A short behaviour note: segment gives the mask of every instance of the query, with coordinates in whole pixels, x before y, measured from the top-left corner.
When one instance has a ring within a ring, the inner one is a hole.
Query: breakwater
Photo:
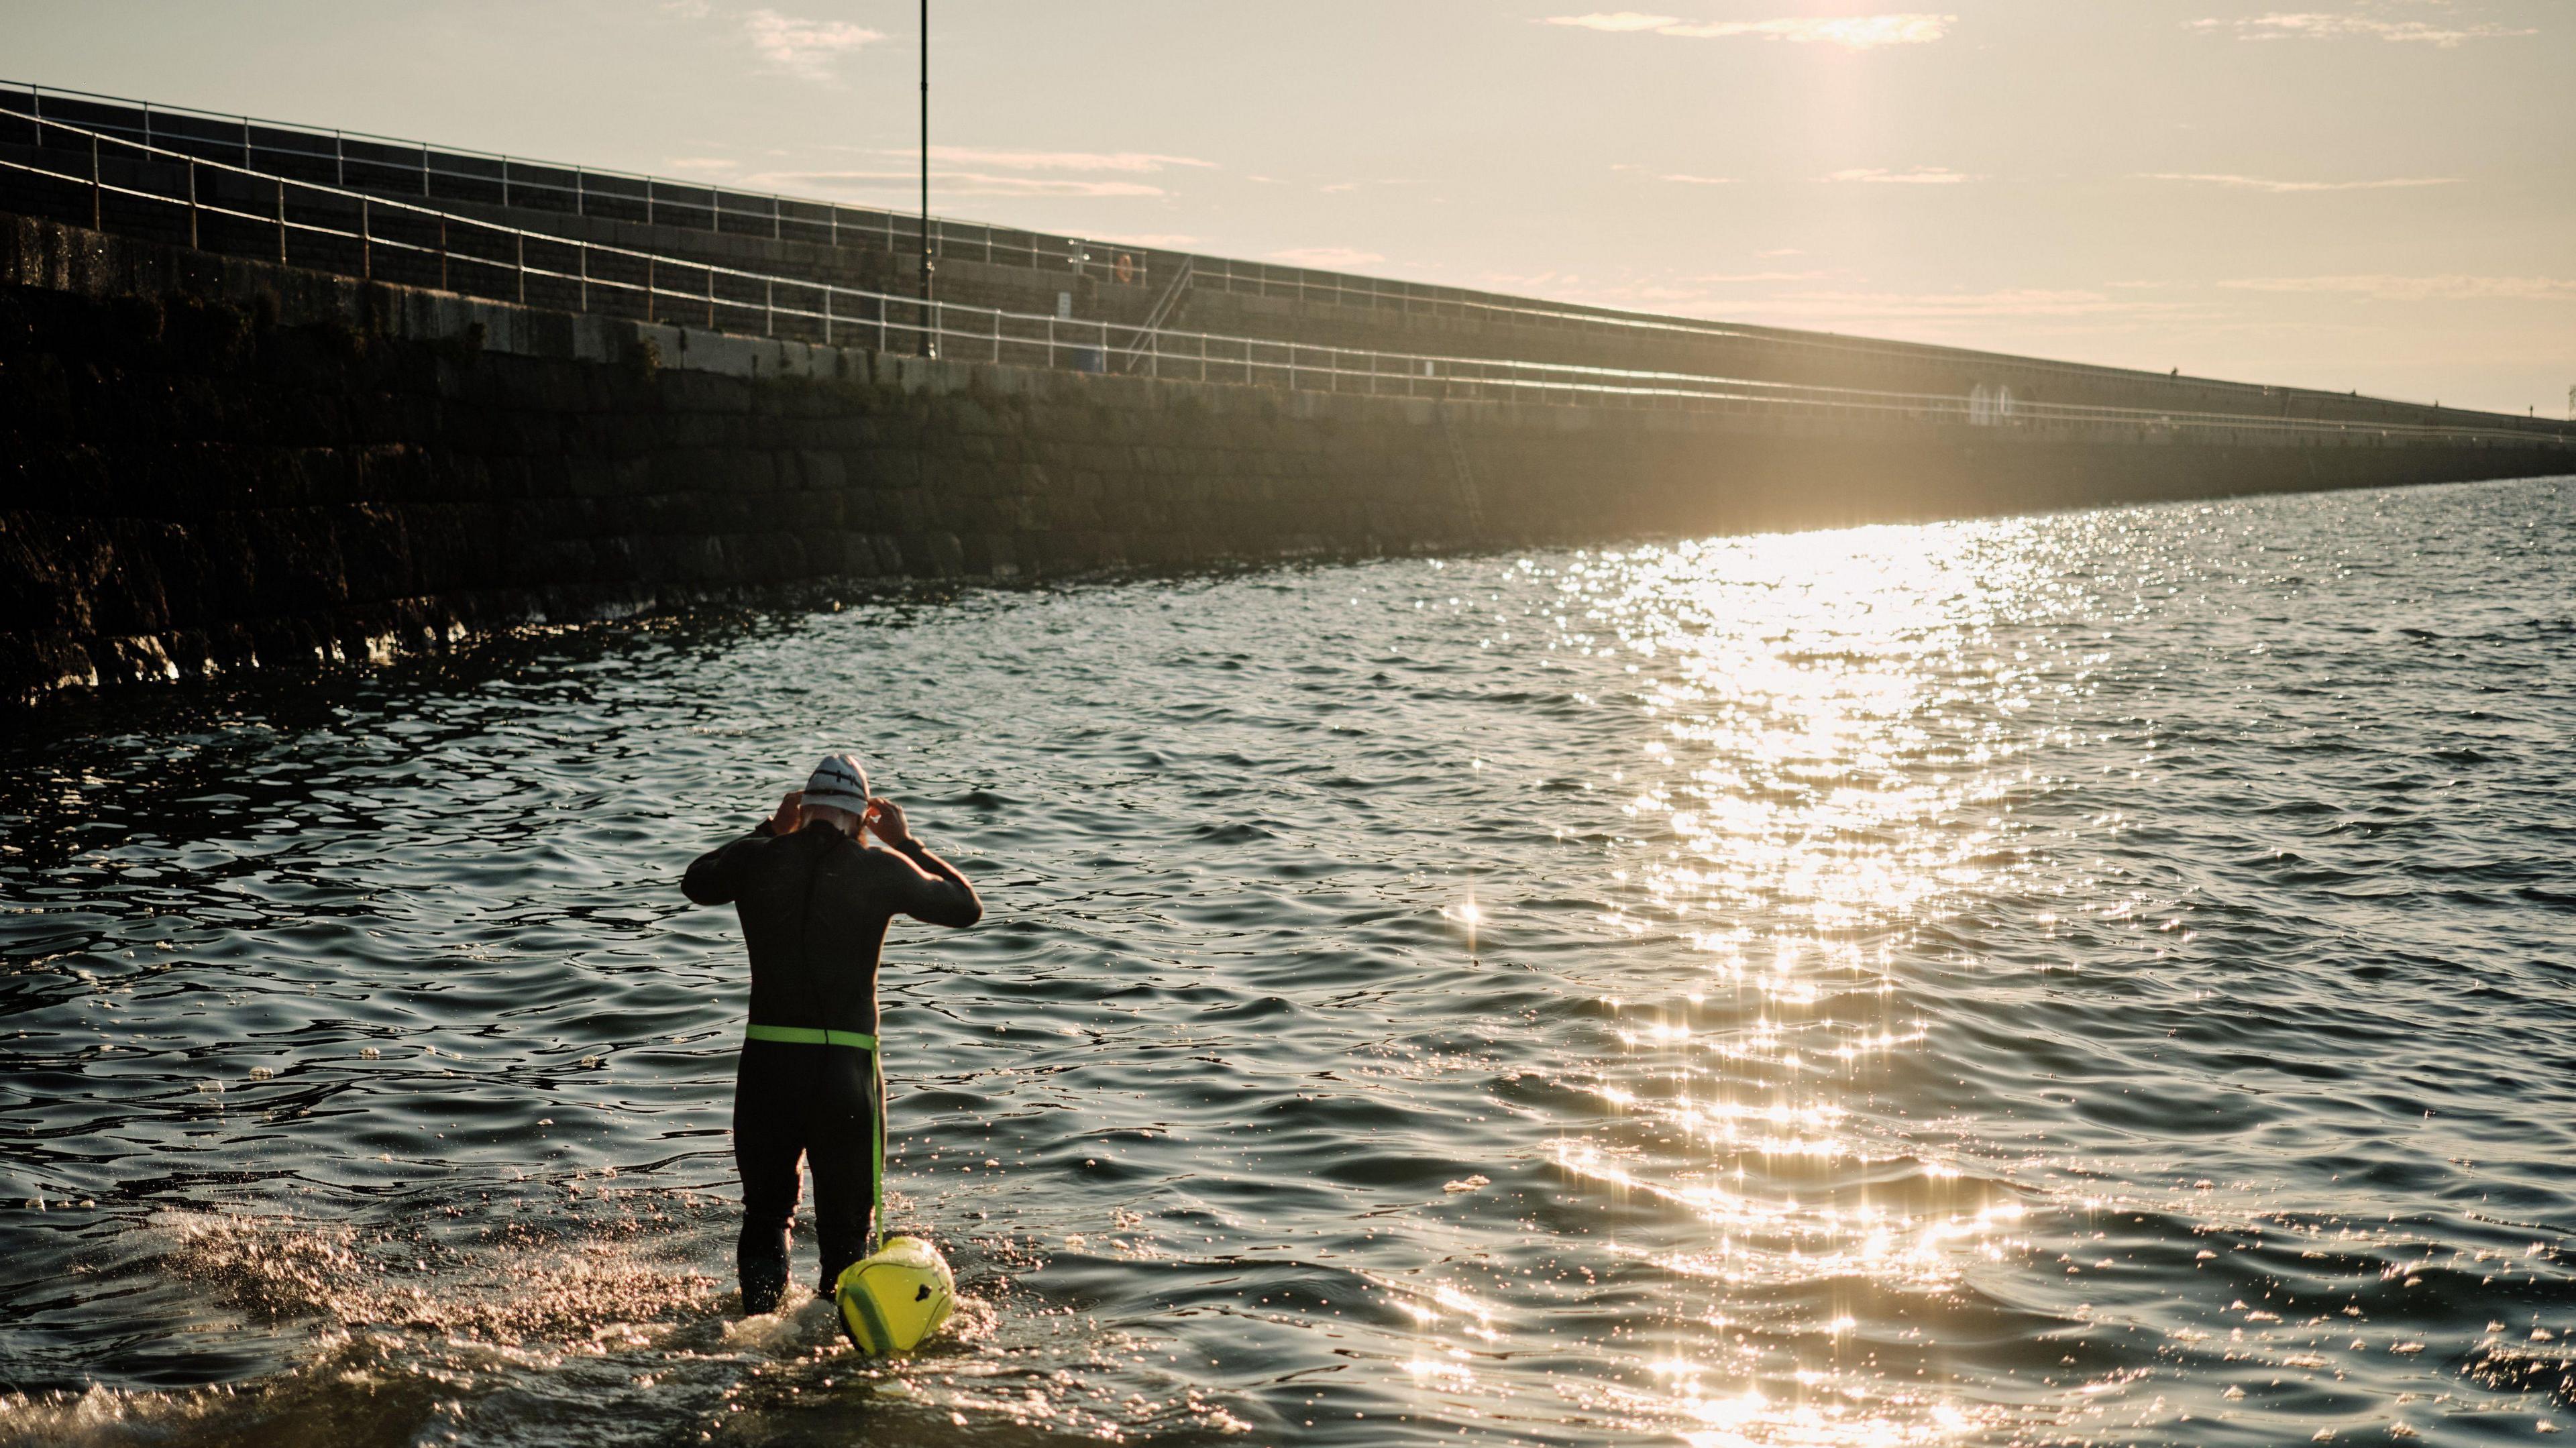
[[[619,617],[783,590],[832,590],[887,578],[1058,578],[1112,570],[1571,543],[2001,512],[2114,501],[2547,474],[2570,466],[2556,440],[2058,423],[1997,429],[1897,413],[1854,415],[1366,396],[945,361],[504,304],[8,217],[0,221],[0,694],[20,701],[75,687],[386,658],[524,624]]]

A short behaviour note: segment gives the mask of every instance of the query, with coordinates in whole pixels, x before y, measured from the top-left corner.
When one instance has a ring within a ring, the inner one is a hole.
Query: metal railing
[[[252,169],[374,194],[546,210],[569,215],[836,246],[865,244],[917,256],[923,227],[914,214],[487,152],[360,132],[320,128],[0,79],[0,117],[24,120],[41,146],[46,130],[79,128]],[[1149,254],[1139,247],[933,217],[930,236],[939,257],[1080,273],[1096,264],[1106,275],[1124,271],[1141,284],[1150,272]]]
[[[48,126],[60,120],[252,169],[263,155],[276,163],[271,172],[331,184],[345,189],[557,210],[570,214],[842,246],[857,241],[908,256],[920,250],[921,221],[910,214],[498,154],[0,80],[0,122],[10,118],[13,91],[28,98],[16,116]],[[1157,265],[1190,267],[1189,286],[1369,310],[1701,341],[1733,341],[1919,366],[1934,364],[1981,371],[1989,382],[2047,376],[2101,386],[2191,388],[2281,409],[2427,411],[2421,404],[2213,379],[2172,377],[2129,369],[1543,301],[1450,287],[1182,253],[936,218],[930,236],[939,254],[1149,284]],[[2517,432],[2564,436],[2564,429],[2526,420]],[[2509,428],[2508,418],[2495,415],[2486,426]]]
[[[567,238],[218,161],[49,120],[81,145],[44,147],[36,156],[68,155],[71,171],[0,157],[0,171],[53,183],[55,204],[96,228],[184,237],[194,247],[391,283],[423,285],[520,305],[551,306],[770,337],[914,353],[926,338],[946,358],[1098,372],[1117,354],[1138,354],[1147,376],[1378,396],[1727,411],[1783,418],[1882,418],[1969,424],[1980,419],[1968,397],[1790,384],[1701,374],[1390,352],[1155,328],[934,302]],[[2351,442],[2409,439],[2576,443],[2491,427],[2360,423],[2017,401],[2003,426],[2114,428],[2136,435],[2309,436]]]

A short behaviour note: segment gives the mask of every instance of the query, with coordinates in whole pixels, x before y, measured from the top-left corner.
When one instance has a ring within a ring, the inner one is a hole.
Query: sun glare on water
[[[1694,1445],[1932,1443],[1994,1425],[1992,1412],[1945,1397],[1924,1330],[1888,1331],[1910,1298],[1931,1318],[1977,1268],[2011,1251],[2026,1208],[2008,1187],[1967,1174],[1884,1126],[1928,1026],[1907,1003],[1890,963],[1968,897],[1993,892],[2018,865],[2015,798],[2034,784],[2026,756],[2042,738],[2020,719],[2063,660],[1996,643],[1999,617],[2027,618],[2049,585],[2045,559],[1998,539],[1997,525],[1880,528],[1674,545],[1589,558],[1563,575],[1553,646],[1634,666],[1635,747],[1612,781],[1632,844],[1613,852],[1626,879],[1604,926],[1682,965],[1666,998],[1623,987],[1589,1083],[1605,1116],[1562,1140],[1556,1162],[1576,1192],[1662,1207],[1695,1228],[1648,1227],[1613,1248],[1669,1298],[1668,1325],[1640,1385],[1600,1390],[1594,1407],[1666,1427]]]

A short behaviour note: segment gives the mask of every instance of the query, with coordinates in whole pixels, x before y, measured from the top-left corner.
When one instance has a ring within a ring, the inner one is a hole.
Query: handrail
[[[87,177],[3,158],[0,167],[87,187],[93,227],[103,223],[107,195],[187,208],[192,245],[208,217],[251,224],[275,236],[273,259],[291,264],[291,240],[299,234],[359,242],[359,275],[374,277],[377,252],[437,261],[441,286],[453,290],[458,269],[509,273],[513,300],[525,305],[530,280],[575,285],[584,311],[596,289],[609,298],[639,293],[647,321],[664,318],[663,298],[674,299],[715,330],[720,314],[762,313],[762,335],[779,337],[781,320],[829,345],[874,334],[878,351],[911,350],[926,336],[946,356],[963,347],[997,361],[1089,371],[1118,338],[1151,345],[1153,376],[1188,374],[1201,381],[1235,381],[1369,395],[1769,411],[1785,417],[1826,410],[1964,423],[1971,419],[1970,399],[1953,395],[1838,388],[1688,373],[1400,353],[1171,330],[937,302],[677,258],[645,250],[573,239],[260,171],[51,121],[47,125],[89,138]],[[2112,425],[2147,433],[2179,430],[2576,443],[2576,438],[2490,428],[2408,424],[2371,424],[2069,404],[2016,403],[2013,424]],[[186,164],[186,196],[173,196],[107,180],[102,161],[108,145]],[[201,170],[249,182],[272,199],[256,212],[207,196],[197,182]],[[290,190],[356,205],[357,229],[296,217],[289,208]],[[457,245],[459,233],[506,241],[509,259],[474,254]],[[388,233],[387,219],[418,223],[417,241]],[[672,268],[700,284],[686,291],[660,284]],[[602,273],[601,260],[623,264],[643,280]],[[569,256],[563,265],[544,264],[550,247]]]
[[[1426,284],[1164,251],[1192,269],[1194,280],[1266,296],[1284,294],[1377,310],[1463,314],[1544,325],[1748,342],[1913,363],[1944,362],[2010,376],[2033,373],[2110,384],[2172,384],[2244,394],[2271,403],[2423,409],[2422,403],[2198,377],[2178,378],[2126,368],[2000,354],[1927,343],[1904,343],[1542,301]],[[39,104],[46,93],[141,111],[147,144],[154,111],[240,125],[245,162],[253,149],[319,158],[319,154],[252,145],[250,127],[333,141],[336,156],[348,140],[418,150],[425,198],[431,175],[501,186],[506,201],[513,186],[573,196],[575,214],[589,215],[589,177],[643,184],[646,215],[652,217],[660,190],[705,194],[705,205],[674,201],[685,212],[704,210],[719,234],[727,216],[766,219],[774,237],[788,224],[818,226],[814,219],[788,216],[789,207],[823,210],[819,229],[830,245],[839,246],[844,215],[859,234],[881,234],[892,251],[899,237],[921,236],[915,215],[602,168],[584,167],[353,131],[335,130],[0,79],[0,90],[23,90]],[[981,249],[988,261],[1005,251],[1062,261],[1078,272],[1085,269],[1094,248],[1130,254],[1141,268],[1156,249],[934,218],[931,239],[943,252]],[[499,163],[498,177],[439,168],[430,160],[438,154]],[[573,176],[572,187],[513,179],[513,163]],[[766,200],[766,212],[726,208],[727,195]],[[996,245],[998,233],[1025,237],[1027,245]]]
[[[840,247],[843,232],[884,237],[887,250],[916,251],[922,228],[916,214],[599,167],[549,161],[352,130],[322,128],[0,78],[0,92],[25,92],[31,110],[0,103],[0,114],[19,116],[43,130],[79,128],[42,112],[47,94],[102,108],[124,108],[140,114],[140,126],[102,122],[89,128],[157,144],[154,114],[213,120],[239,129],[240,139],[222,143],[248,168],[257,153],[334,165],[334,184],[348,186],[350,168],[419,178],[419,195],[434,200],[433,177],[468,185],[499,186],[501,206],[525,205],[532,194],[569,200],[568,214],[613,219],[611,202],[641,203],[645,223],[729,234],[728,217],[766,225],[771,239],[787,239],[788,227],[813,228],[824,245]],[[942,257],[981,254],[983,261],[1024,254],[1031,267],[1045,259],[1082,272],[1096,249],[1129,255],[1137,276],[1151,275],[1145,249],[976,222],[931,218],[931,239]],[[352,142],[419,153],[417,164],[349,154]],[[304,150],[259,141],[253,128],[281,137],[306,137],[330,149]],[[440,157],[490,162],[498,172],[475,172],[437,163]],[[750,209],[725,204],[729,196],[767,203]],[[643,189],[602,190],[601,180]],[[702,211],[710,223],[699,227],[689,218]],[[215,144],[211,137],[185,137],[205,145]],[[996,238],[1025,237],[1024,244]]]

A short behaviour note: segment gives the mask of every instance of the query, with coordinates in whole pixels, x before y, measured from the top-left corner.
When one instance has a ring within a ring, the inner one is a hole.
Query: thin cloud
[[[787,16],[765,7],[739,15],[753,48],[771,68],[806,81],[826,84],[834,80],[837,63],[867,44],[886,38],[882,33],[844,22],[809,20]]]
[[[1343,269],[1379,263],[1386,259],[1380,254],[1344,247],[1312,247],[1278,250],[1267,254],[1268,259],[1302,267],[1321,269]]]
[[[1538,22],[1549,25],[1582,28],[1611,33],[1650,32],[1685,23],[1680,17],[1623,11],[1572,16],[1547,17]]]
[[[1787,293],[1759,303],[1770,314],[1816,319],[1915,321],[2016,317],[2093,317],[2183,311],[2186,304],[2122,300],[2089,289],[2011,289],[1977,293],[1911,293],[1826,290]]]
[[[2576,301],[2576,279],[2537,277],[2489,277],[2447,274],[2427,276],[2361,275],[2237,279],[2219,282],[2222,288],[2262,292],[2344,294],[2391,301],[2468,300]]]
[[[1727,177],[1711,177],[1677,173],[1662,174],[1658,179],[1664,182],[1708,186],[1737,184],[1737,178]]]
[[[700,157],[674,157],[664,159],[661,168],[668,171],[717,173],[735,170],[736,162],[726,158]]]
[[[1713,284],[1738,284],[1821,280],[1832,274],[1828,271],[1812,270],[1797,272],[1771,271],[1750,273],[1698,275],[1687,279],[1692,281]]]
[[[1005,170],[1141,173],[1159,172],[1168,167],[1214,168],[1216,163],[1190,157],[1136,152],[1102,153],[1060,152],[932,146],[929,154],[935,161]],[[880,154],[917,155],[916,151],[887,151]]]
[[[933,169],[932,186],[945,196],[979,196],[1077,198],[1161,197],[1168,194],[1161,188],[1142,182],[1083,180]],[[744,178],[744,185],[781,190],[810,187],[849,192],[907,191],[921,184],[918,171],[781,171]]]
[[[2141,179],[2213,185],[2275,193],[2296,193],[2415,188],[2459,184],[2461,178],[2395,178],[2333,182],[2313,181],[2291,181],[2231,174],[2175,173],[2144,173]]]
[[[1823,179],[1829,182],[1848,183],[1930,185],[1949,185],[1984,180],[1982,176],[1958,172],[1948,168],[1917,166],[1904,171],[1895,171],[1879,168],[1851,168],[1830,173]]]
[[[2450,49],[2472,40],[2528,36],[2539,33],[2530,29],[2511,29],[2490,24],[2447,27],[2419,21],[2392,21],[2352,15],[2303,12],[2299,13],[2273,13],[2248,19],[2229,20],[2212,18],[2186,22],[2186,28],[2204,32],[2232,32],[2242,41],[2368,37],[2390,42],[2429,44]]]
[[[1902,13],[1840,17],[1790,17],[1745,21],[1694,22],[1676,16],[1622,11],[1546,17],[1537,23],[1612,33],[1646,33],[1689,39],[1756,38],[1805,44],[1824,43],[1854,50],[1939,41],[1958,20],[1956,14]]]

